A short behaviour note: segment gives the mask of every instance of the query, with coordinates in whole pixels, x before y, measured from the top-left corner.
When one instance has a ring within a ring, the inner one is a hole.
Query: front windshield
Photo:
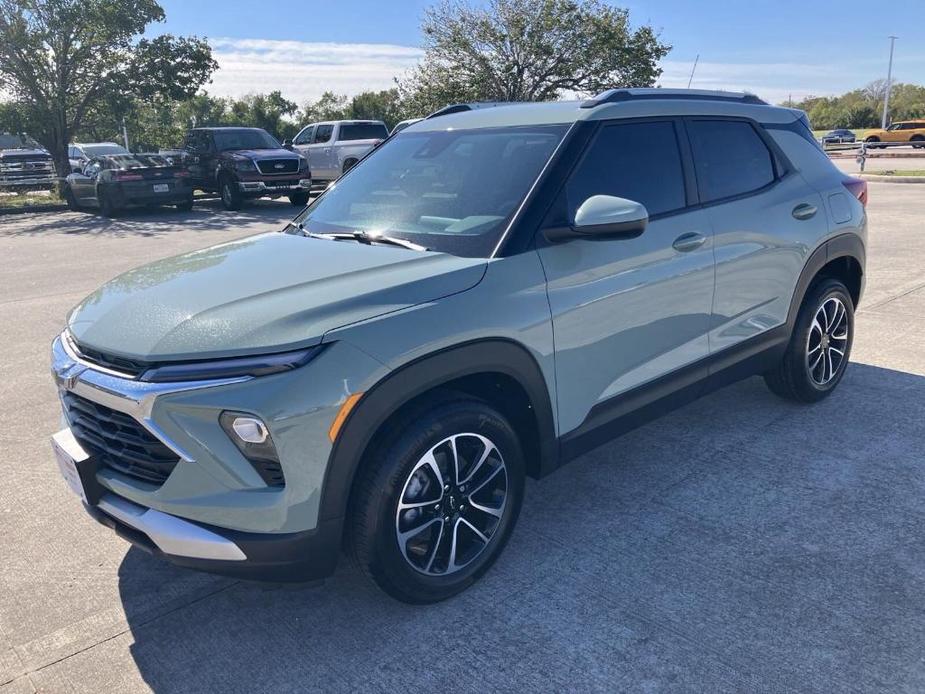
[[[0,136],[0,149],[6,150],[9,149],[42,149],[42,147],[33,139],[27,135],[11,134],[3,132]]]
[[[567,130],[566,124],[431,132],[403,132],[389,140],[325,193],[296,220],[310,233],[364,232],[402,238],[434,250],[469,257],[487,257],[496,245],[500,235]]]
[[[129,151],[123,147],[115,144],[100,144],[98,145],[87,145],[83,146],[84,153],[89,157],[95,157],[108,155],[129,154]]]
[[[278,149],[282,146],[270,135],[266,131],[258,129],[242,129],[238,130],[214,130],[214,141],[218,151],[245,150],[270,149]]]

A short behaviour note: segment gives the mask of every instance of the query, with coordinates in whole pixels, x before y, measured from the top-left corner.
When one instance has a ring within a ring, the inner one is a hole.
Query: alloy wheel
[[[811,379],[818,386],[825,386],[831,382],[843,367],[849,339],[849,325],[847,308],[839,297],[831,296],[824,300],[814,316],[807,339],[806,354],[806,366]]]
[[[507,468],[499,449],[490,439],[476,433],[461,433],[443,439],[424,454],[413,467],[402,489],[395,515],[396,536],[402,555],[416,571],[433,576],[446,576],[462,570],[473,562],[488,547],[500,525],[506,507],[508,492]]]

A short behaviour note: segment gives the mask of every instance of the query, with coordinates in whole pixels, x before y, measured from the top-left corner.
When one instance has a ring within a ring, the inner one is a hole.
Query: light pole
[[[886,89],[885,93],[881,127],[885,130],[887,126],[889,103],[891,88],[891,75],[893,58],[893,54],[895,41],[898,37],[892,35],[888,37],[891,41],[890,46],[890,51]]]

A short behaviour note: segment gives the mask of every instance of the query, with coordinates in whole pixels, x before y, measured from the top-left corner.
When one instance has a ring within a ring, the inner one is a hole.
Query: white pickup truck
[[[284,143],[308,158],[313,185],[326,185],[348,170],[372,149],[388,137],[387,127],[382,121],[366,120],[343,120],[313,123],[306,126],[295,136],[291,143]]]

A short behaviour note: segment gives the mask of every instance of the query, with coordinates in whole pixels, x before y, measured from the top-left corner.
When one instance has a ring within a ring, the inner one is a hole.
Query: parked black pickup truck
[[[53,159],[49,152],[27,135],[0,133],[0,189],[12,190],[18,192],[25,192],[33,190],[50,190],[55,186],[57,179]]]
[[[308,161],[305,157],[282,148],[279,142],[264,130],[257,128],[229,127],[195,128],[187,133],[183,146],[184,164],[190,173],[192,186],[202,191],[219,193],[226,209],[238,210],[247,198],[287,196],[293,205],[304,206],[308,203],[311,178]]]

